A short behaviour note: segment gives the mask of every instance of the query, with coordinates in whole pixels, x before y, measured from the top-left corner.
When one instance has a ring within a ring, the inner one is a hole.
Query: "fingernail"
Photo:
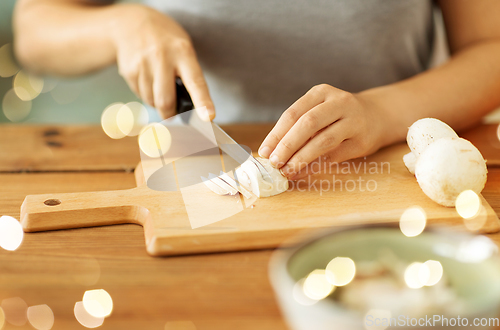
[[[271,153],[271,149],[267,146],[265,146],[260,149],[259,150],[258,152],[261,157],[265,158],[269,158],[269,157]]]
[[[291,177],[293,177],[295,174],[292,169],[288,166],[285,166],[281,168],[280,171],[282,175],[288,178]]]
[[[276,167],[276,166],[279,162],[279,157],[276,155],[271,155],[269,159],[272,166]]]
[[[207,114],[208,120],[213,120],[215,117],[215,111],[213,110],[208,110],[207,108]]]
[[[209,110],[205,108],[203,112],[204,114],[204,120],[206,121],[210,121],[210,114]]]
[[[198,115],[202,120],[206,121],[210,121],[210,114],[207,108],[205,107],[201,107],[203,108],[196,108],[196,111]]]

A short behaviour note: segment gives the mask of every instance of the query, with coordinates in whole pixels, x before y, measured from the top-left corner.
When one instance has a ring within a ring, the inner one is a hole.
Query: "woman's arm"
[[[16,55],[21,64],[34,72],[42,74],[71,75],[77,75],[100,69],[116,62],[116,52],[111,35],[111,31],[118,23],[117,17],[126,15],[127,10],[120,6],[106,6],[92,5],[87,2],[78,0],[19,0],[16,5],[13,17]]]
[[[14,11],[14,42],[16,54],[21,63],[30,70],[41,74],[76,75],[87,73],[116,63],[120,73],[125,79],[132,90],[146,102],[158,109],[163,117],[175,115],[175,77],[181,77],[197,108],[207,107],[207,119],[215,116],[214,109],[203,74],[199,65],[189,36],[181,26],[167,16],[145,6],[133,4],[99,5],[99,1],[69,0],[19,0]]]
[[[402,128],[402,132],[395,132],[394,141],[400,140],[406,137],[407,128],[417,119],[425,117],[436,117],[446,122],[456,130],[462,130],[478,123],[484,115],[500,106],[500,2],[495,0],[468,1],[464,0],[439,0],[443,14],[452,58],[445,64],[439,67],[398,83],[365,92],[373,95],[374,99],[388,111],[390,116],[399,119],[397,126]]]
[[[443,120],[459,131],[476,123],[487,113],[500,105],[500,19],[500,0],[440,0],[452,55],[446,64],[397,83],[352,94],[327,85],[316,86],[286,110],[260,147],[259,152],[263,157],[267,157],[290,178],[297,179],[308,174],[308,164],[322,155],[327,162],[340,162],[372,153],[382,147],[405,139],[408,127],[415,121],[425,117],[433,117]]]

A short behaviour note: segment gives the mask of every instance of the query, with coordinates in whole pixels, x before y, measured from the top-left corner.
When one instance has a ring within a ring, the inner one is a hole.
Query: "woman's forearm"
[[[383,144],[386,145],[406,138],[407,128],[417,119],[425,117],[434,117],[444,121],[457,130],[461,130],[475,124],[487,113],[500,105],[500,40],[481,41],[456,53],[452,57],[446,64],[403,81],[389,85],[368,90],[359,94],[380,109],[393,129],[387,135]]]
[[[120,74],[136,94],[145,102],[158,109],[161,115],[166,118],[176,114],[175,109],[176,102],[175,83],[176,77],[180,77],[189,93],[196,108],[207,108],[201,115],[206,121],[214,118],[215,112],[205,79],[189,35],[179,24],[169,17],[149,7],[137,4],[96,5],[97,0],[19,0],[14,13],[15,41],[16,54],[21,63],[30,70],[40,74],[71,75],[83,74],[116,63]]]
[[[119,20],[126,20],[131,5],[120,5],[106,6],[92,5],[74,0],[19,0],[14,11],[14,42],[16,55],[22,65],[35,72],[43,74],[47,73],[59,75],[78,75],[102,68],[116,62],[116,51],[112,39]]]

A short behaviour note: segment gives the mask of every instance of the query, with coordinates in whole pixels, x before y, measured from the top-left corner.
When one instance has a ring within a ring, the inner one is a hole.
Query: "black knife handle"
[[[190,96],[181,79],[180,78],[176,78],[176,110],[178,114],[180,114],[193,109],[194,107],[192,100]]]

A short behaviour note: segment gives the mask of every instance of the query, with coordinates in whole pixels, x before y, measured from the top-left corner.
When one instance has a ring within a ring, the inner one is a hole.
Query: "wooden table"
[[[22,245],[18,250],[11,252],[0,249],[0,302],[5,298],[20,297],[30,306],[44,304],[50,306],[55,316],[54,329],[83,329],[72,314],[75,303],[81,300],[85,290],[101,288],[110,293],[114,302],[113,314],[104,321],[103,329],[195,329],[181,325],[192,324],[198,329],[274,330],[287,329],[280,313],[266,273],[271,250],[163,258],[153,258],[146,254],[142,227],[134,225],[117,225],[104,227],[26,234]],[[2,125],[0,139],[0,215],[8,215],[19,219],[19,208],[25,196],[29,194],[125,189],[135,186],[132,170],[139,160],[136,138],[113,140],[105,136],[99,126],[32,126]],[[237,140],[255,150],[272,125],[233,125],[224,128]],[[488,182],[483,195],[500,215],[500,168],[490,168]],[[28,322],[23,328],[6,324],[4,329],[32,329]],[[493,234],[491,238],[500,244],[500,234]]]

